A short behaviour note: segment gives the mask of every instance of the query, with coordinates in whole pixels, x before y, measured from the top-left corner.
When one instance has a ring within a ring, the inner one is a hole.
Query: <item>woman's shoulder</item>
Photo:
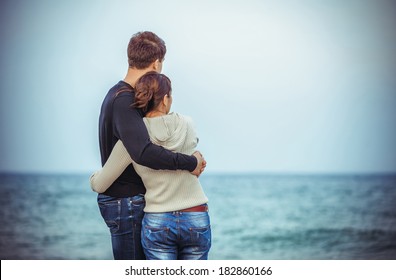
[[[194,123],[193,122],[193,119],[189,116],[174,112],[173,112],[169,114],[171,116],[179,121],[184,122],[190,124]]]

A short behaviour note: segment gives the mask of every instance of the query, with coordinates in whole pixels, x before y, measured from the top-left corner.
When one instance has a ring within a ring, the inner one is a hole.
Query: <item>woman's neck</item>
[[[166,113],[162,111],[158,110],[152,110],[146,113],[146,117],[150,118],[163,116],[167,114]]]

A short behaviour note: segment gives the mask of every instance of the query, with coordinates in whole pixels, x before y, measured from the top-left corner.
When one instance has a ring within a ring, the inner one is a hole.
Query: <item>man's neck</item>
[[[146,73],[150,71],[152,71],[152,69],[148,68],[144,69],[128,68],[127,74],[126,75],[123,81],[129,84],[133,87],[135,87],[135,85],[138,79]]]

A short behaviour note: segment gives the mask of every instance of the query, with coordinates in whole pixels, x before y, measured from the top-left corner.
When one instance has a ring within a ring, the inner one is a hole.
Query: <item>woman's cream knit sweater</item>
[[[94,173],[90,179],[92,189],[99,193],[104,192],[121,174],[128,165],[132,163],[136,171],[141,177],[146,188],[145,198],[146,202],[145,212],[153,213],[175,211],[203,204],[209,201],[208,200],[197,177],[189,172],[180,170],[175,171],[161,170],[154,170],[136,163],[132,160],[121,141],[119,140],[114,147],[110,156],[102,169]],[[152,142],[174,152],[184,153],[189,155],[193,154],[197,145],[198,141],[191,118],[175,113],[171,113],[160,117],[146,118],[143,119],[147,128]]]

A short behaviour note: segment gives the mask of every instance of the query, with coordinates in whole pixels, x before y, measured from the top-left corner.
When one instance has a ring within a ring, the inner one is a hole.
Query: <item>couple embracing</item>
[[[110,231],[114,259],[129,259],[186,260],[207,259],[211,243],[211,231],[207,200],[198,178],[206,166],[206,161],[196,148],[198,141],[192,121],[189,117],[170,112],[172,101],[172,91],[170,78],[161,73],[166,51],[165,42],[152,32],[140,32],[132,36],[128,45],[128,71],[124,79],[109,90],[102,104],[99,121],[99,136],[101,159],[103,168],[92,175],[90,181],[92,189],[98,193],[97,199],[101,214]]]

